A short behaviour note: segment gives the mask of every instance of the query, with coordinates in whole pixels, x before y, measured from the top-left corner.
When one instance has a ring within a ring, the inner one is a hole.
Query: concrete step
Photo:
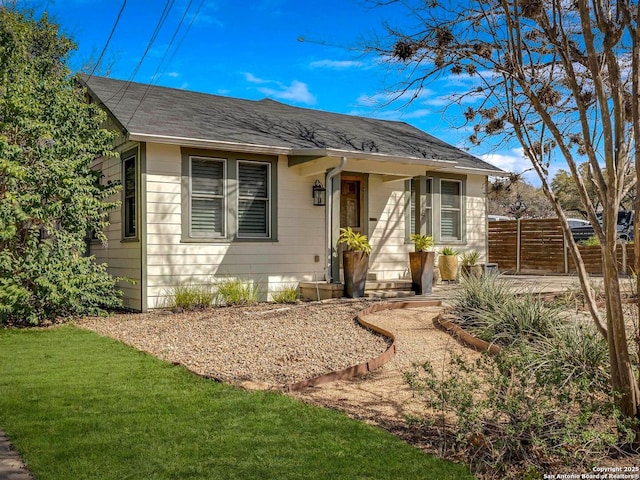
[[[412,283],[410,280],[399,280],[377,281],[371,281],[367,280],[365,287],[366,291],[374,290],[405,291],[411,291],[411,287]]]
[[[365,297],[370,298],[379,298],[386,299],[403,298],[411,297],[415,296],[415,292],[411,291],[393,290],[365,290]]]

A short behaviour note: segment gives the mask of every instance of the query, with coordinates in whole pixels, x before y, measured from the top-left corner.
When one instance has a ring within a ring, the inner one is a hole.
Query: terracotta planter
[[[410,262],[410,266],[412,281],[412,290],[419,295],[432,293],[434,262],[434,252],[409,252]]]
[[[482,276],[483,272],[483,265],[462,265],[461,270],[461,275],[464,277],[471,277],[478,278]]]
[[[354,298],[364,297],[366,279],[368,268],[368,260],[369,256],[366,252],[344,250],[343,255],[344,283],[345,283],[344,291],[346,297]]]
[[[442,282],[443,281],[454,281],[457,279],[458,271],[458,257],[455,255],[439,255],[438,265],[439,269]]]

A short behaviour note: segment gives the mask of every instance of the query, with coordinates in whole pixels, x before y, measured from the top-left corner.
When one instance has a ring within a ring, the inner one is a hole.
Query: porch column
[[[329,208],[327,213],[330,217],[328,222],[330,234],[328,235],[329,243],[327,246],[329,261],[331,268],[331,273],[332,283],[340,283],[340,263],[338,255],[337,242],[339,236],[340,224],[340,204],[341,182],[341,176],[339,172],[328,181],[332,184],[326,186],[331,189],[331,208]]]

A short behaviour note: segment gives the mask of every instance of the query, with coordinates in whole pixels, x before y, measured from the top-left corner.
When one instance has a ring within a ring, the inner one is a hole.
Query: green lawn
[[[432,458],[382,430],[354,421],[339,413],[305,405],[281,394],[244,391],[203,379],[117,342],[71,326],[48,330],[0,330],[0,424],[20,452],[38,480],[111,479],[365,479],[446,479],[473,478],[464,467]]]

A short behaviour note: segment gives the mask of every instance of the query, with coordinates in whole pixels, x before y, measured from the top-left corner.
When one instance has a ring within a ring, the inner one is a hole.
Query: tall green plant
[[[345,244],[348,250],[355,251],[361,251],[367,254],[371,253],[371,246],[366,235],[356,232],[350,227],[340,228],[340,234],[338,238],[338,244]]]
[[[74,46],[45,15],[40,20],[0,5],[0,324],[6,322],[36,324],[46,318],[94,313],[120,304],[119,293],[105,266],[94,264],[93,259],[85,256],[87,232],[95,231],[99,239],[106,240],[101,230],[108,224],[108,211],[117,205],[103,201],[116,192],[115,186],[101,187],[98,174],[90,168],[94,157],[115,155],[111,150],[112,133],[101,128],[106,116],[96,105],[87,103],[82,90],[71,75],[66,61]]]
[[[410,238],[414,243],[416,252],[425,252],[434,246],[433,237],[428,235],[420,234],[411,234]]]

